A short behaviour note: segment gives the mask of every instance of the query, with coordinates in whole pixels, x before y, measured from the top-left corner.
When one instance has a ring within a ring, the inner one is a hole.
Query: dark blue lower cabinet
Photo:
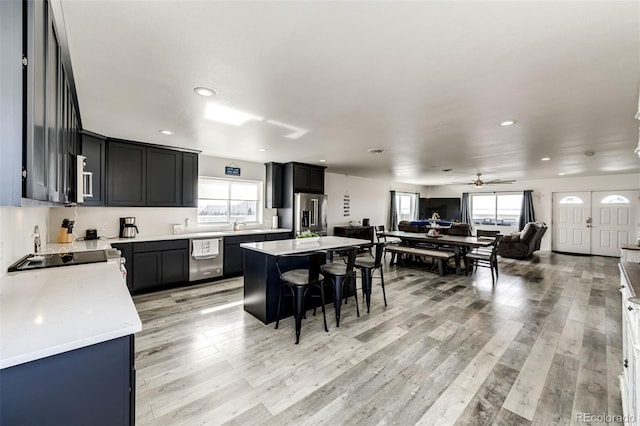
[[[135,392],[134,337],[130,335],[0,370],[0,425],[133,425],[135,421]]]

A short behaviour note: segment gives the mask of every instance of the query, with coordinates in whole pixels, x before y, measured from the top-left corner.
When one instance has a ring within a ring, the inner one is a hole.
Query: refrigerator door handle
[[[311,226],[316,226],[318,225],[317,221],[318,217],[318,199],[311,199],[312,206],[311,219]]]

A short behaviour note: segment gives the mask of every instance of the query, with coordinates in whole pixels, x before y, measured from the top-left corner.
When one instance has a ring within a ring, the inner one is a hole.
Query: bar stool
[[[358,251],[358,247],[351,247],[346,252],[346,264],[342,263],[330,263],[321,265],[321,271],[324,276],[332,281],[334,292],[334,305],[336,321],[336,327],[339,327],[342,300],[345,293],[345,288],[349,283],[353,283],[357,316],[360,317],[356,287],[356,274],[354,268],[356,258]]]
[[[279,327],[281,305],[283,293],[287,288],[290,291],[293,299],[293,307],[296,336],[296,344],[298,344],[301,330],[302,319],[305,312],[304,303],[307,293],[312,289],[319,289],[321,299],[324,324],[325,331],[328,332],[325,309],[325,301],[322,281],[323,277],[320,273],[320,266],[327,253],[319,252],[313,252],[302,254],[292,254],[277,256],[275,262],[276,267],[282,283],[278,303],[277,318],[275,329]]]
[[[385,306],[387,306],[382,265],[382,256],[384,252],[384,242],[373,243],[375,250],[374,259],[361,257],[356,259],[355,263],[355,267],[361,269],[362,279],[362,290],[367,306],[367,313],[370,313],[370,304],[372,285],[372,277],[374,269],[380,269],[382,290]]]

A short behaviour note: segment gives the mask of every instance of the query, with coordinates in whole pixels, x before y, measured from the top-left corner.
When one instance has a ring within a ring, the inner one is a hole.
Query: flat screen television
[[[460,210],[461,198],[419,198],[419,219],[423,220],[431,218],[431,217],[434,212],[438,212],[442,220],[455,221],[461,221],[461,212]]]

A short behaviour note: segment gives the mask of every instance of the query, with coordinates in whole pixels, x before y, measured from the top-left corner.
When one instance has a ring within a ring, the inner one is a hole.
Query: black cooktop
[[[8,272],[22,271],[45,268],[82,264],[103,262],[107,262],[107,254],[105,250],[97,250],[93,251],[71,252],[60,254],[54,254],[36,255],[30,254],[22,258],[8,268]]]

